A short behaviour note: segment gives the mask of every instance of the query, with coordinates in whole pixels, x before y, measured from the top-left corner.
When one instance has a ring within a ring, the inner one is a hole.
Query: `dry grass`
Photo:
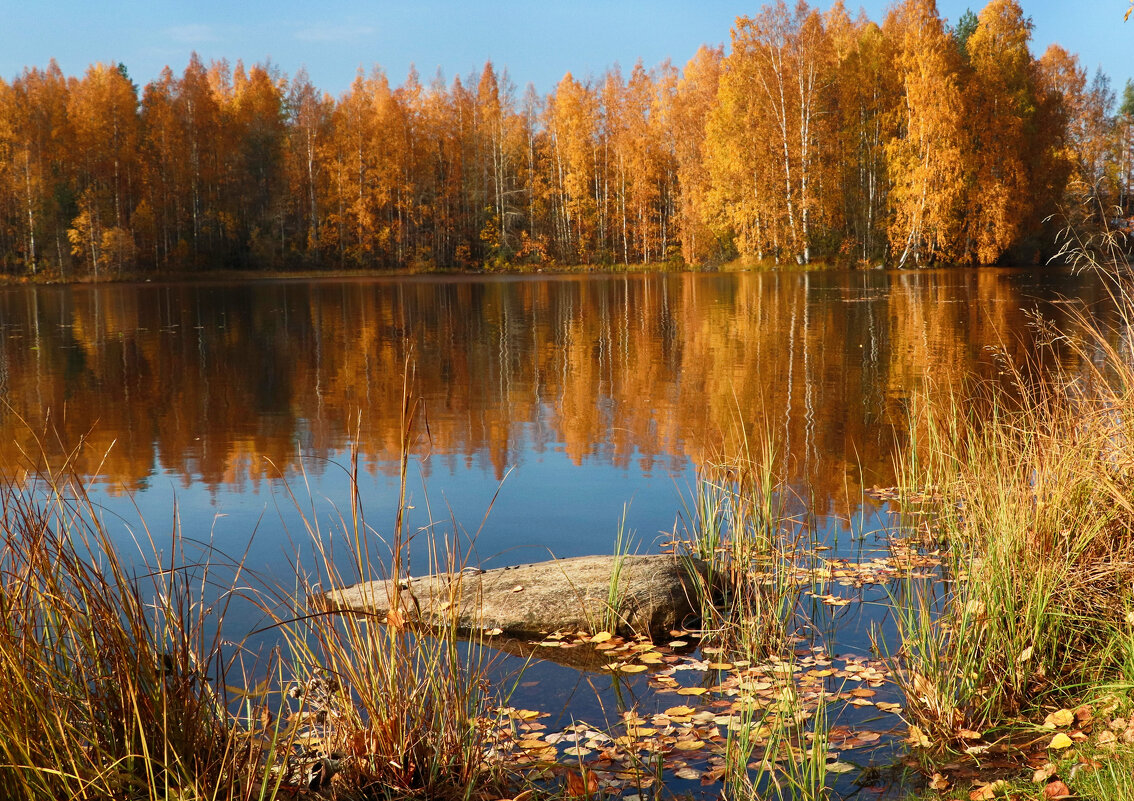
[[[907,694],[909,715],[935,745],[962,744],[959,732],[1010,727],[1038,714],[1045,704],[1068,704],[1102,683],[1131,678],[1131,613],[1134,603],[1134,369],[1129,343],[1134,304],[1121,290],[1115,295],[1120,314],[1108,325],[1080,318],[1074,331],[1050,334],[1040,353],[1050,368],[1042,374],[1028,366],[1004,366],[1012,380],[1008,387],[977,387],[968,399],[944,398],[922,403],[910,424],[915,437],[901,464],[905,509],[922,513],[933,535],[949,546],[951,581],[932,598],[928,589],[912,589],[896,604],[901,642],[896,661]]]
[[[0,695],[6,707],[0,718],[0,797],[8,799],[259,799],[321,793],[338,797],[469,798],[504,785],[504,767],[492,757],[488,735],[500,698],[487,684],[487,651],[478,640],[460,640],[455,623],[429,631],[412,631],[395,612],[385,622],[360,614],[320,611],[318,586],[300,583],[290,589],[262,585],[221,554],[206,550],[201,559],[187,559],[178,530],[169,538],[170,555],[128,563],[116,548],[83,484],[64,467],[38,470],[0,486]],[[321,555],[316,569],[326,585],[402,573],[408,538],[404,521],[406,469],[414,430],[414,406],[407,398],[403,428],[402,491],[388,553],[374,552],[381,540],[365,521],[356,481],[341,529],[322,533],[312,522],[308,531]],[[261,663],[246,654],[243,636],[228,641],[223,620],[239,584],[242,602],[258,603],[275,621],[268,627],[283,636]],[[332,555],[331,541],[346,542],[352,576],[339,576]],[[459,553],[437,539],[433,557],[458,569]],[[147,534],[143,550],[157,554],[155,540]]]

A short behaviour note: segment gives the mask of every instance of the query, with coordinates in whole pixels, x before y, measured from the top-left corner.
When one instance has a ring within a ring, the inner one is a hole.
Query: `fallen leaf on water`
[[[670,717],[685,717],[691,715],[695,710],[688,706],[681,705],[672,707],[665,710],[664,714]]]
[[[589,797],[593,794],[597,793],[599,786],[597,777],[591,772],[587,771],[586,775],[580,774],[572,771],[567,774],[567,791],[566,793],[568,797]]]
[[[701,771],[697,769],[689,767],[684,767],[675,771],[674,774],[677,778],[688,780],[696,780],[701,778]]]
[[[841,761],[835,761],[837,762],[826,763],[825,770],[830,773],[840,774],[850,772],[856,769],[854,765],[850,763]]]
[[[701,687],[683,687],[676,692],[681,695],[696,696],[702,695],[708,692],[707,688]]]
[[[606,631],[601,631],[590,637],[590,642],[595,644],[605,642],[611,639],[612,636],[610,632]]]
[[[619,672],[628,673],[638,673],[647,670],[647,665],[643,664],[625,664],[617,668]]]
[[[1073,743],[1070,737],[1061,732],[1055,735],[1048,744],[1048,749],[1061,750],[1070,747]]]
[[[702,749],[706,744],[700,740],[680,740],[673,745],[675,749],[688,751]]]

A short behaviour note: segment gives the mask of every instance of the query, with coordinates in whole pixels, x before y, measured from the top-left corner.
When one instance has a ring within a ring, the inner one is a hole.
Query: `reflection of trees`
[[[0,412],[0,464],[20,464],[20,451],[33,453],[32,434],[16,418],[56,428],[63,443],[88,442],[77,468],[131,488],[141,486],[157,466],[215,485],[256,481],[296,462],[296,454],[327,455],[351,441],[357,414],[364,462],[370,470],[384,469],[397,447],[403,368],[412,359],[428,416],[429,445],[438,462],[463,459],[486,465],[499,476],[527,450],[562,446],[574,462],[597,458],[646,469],[691,459],[697,463],[736,445],[727,439],[771,421],[799,478],[806,478],[821,498],[858,492],[860,481],[886,481],[895,433],[904,426],[905,400],[931,376],[938,389],[958,388],[973,369],[992,375],[987,347],[1001,347],[1019,360],[1031,345],[1020,309],[1029,304],[1010,272],[664,275],[536,280],[409,280],[10,289],[0,293],[0,388],[12,410]]]

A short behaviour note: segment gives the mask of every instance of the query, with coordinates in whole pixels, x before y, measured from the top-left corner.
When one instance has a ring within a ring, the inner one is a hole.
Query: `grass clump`
[[[895,603],[900,649],[895,653],[896,671],[907,697],[907,712],[920,745],[964,747],[977,735],[992,740],[997,733],[1026,735],[1026,721],[1042,718],[1044,710],[1070,705],[1102,684],[1132,681],[1129,614],[1134,605],[1134,365],[1121,333],[1134,317],[1134,307],[1127,296],[1120,297],[1121,326],[1110,327],[1080,319],[1076,332],[1050,336],[1040,354],[1053,367],[1038,379],[1023,368],[1006,367],[1009,385],[978,387],[971,399],[924,401],[913,415],[914,440],[901,463],[902,502],[908,529],[948,545],[947,583],[913,586]]]
[[[41,470],[0,484],[0,694],[7,708],[0,718],[0,797],[7,799],[132,799],[218,801],[303,797],[463,799],[494,792],[505,784],[505,766],[493,748],[495,712],[502,699],[489,687],[487,651],[479,640],[460,640],[455,621],[425,631],[409,627],[408,598],[394,598],[388,617],[325,610],[318,602],[325,587],[347,583],[336,569],[331,541],[346,542],[351,583],[379,575],[404,576],[407,546],[405,484],[414,410],[407,400],[403,440],[401,497],[387,554],[370,553],[381,538],[365,522],[357,486],[357,459],[351,463],[351,512],[326,534],[309,522],[323,585],[299,579],[291,589],[263,583],[205,545],[200,559],[187,559],[179,531],[173,531],[170,556],[128,561],[120,553],[81,481],[62,470]],[[262,662],[253,656],[248,632],[228,640],[224,618],[234,602],[261,607],[272,619],[265,629],[278,635]],[[432,557],[456,567],[457,550],[446,552],[437,539]],[[155,555],[159,549],[147,531],[144,546]]]
[[[0,487],[0,691],[6,710],[0,717],[0,796],[13,799],[55,799],[160,798],[207,799],[243,798],[267,776],[264,750],[275,745],[249,736],[228,712],[223,679],[228,666],[216,624],[229,602],[224,594],[207,606],[199,590],[208,584],[208,567],[149,564],[135,572],[119,557],[80,482],[59,473],[38,473],[21,482],[5,481]]]
[[[802,516],[790,510],[791,491],[771,436],[764,438],[755,454],[747,447],[742,455],[702,467],[698,475],[693,506],[686,515],[691,522],[681,539],[684,558],[700,562],[704,571],[689,569],[688,574],[704,576],[697,586],[704,640],[756,660],[787,649],[797,626],[800,595],[799,568],[810,543]]]

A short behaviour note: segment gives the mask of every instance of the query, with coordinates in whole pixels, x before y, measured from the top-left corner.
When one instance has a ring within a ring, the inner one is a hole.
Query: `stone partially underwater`
[[[697,613],[697,586],[704,574],[704,565],[696,560],[679,559],[671,555],[601,556],[568,558],[478,572],[442,573],[401,580],[400,593],[403,619],[428,625],[448,624],[455,616],[459,629],[498,629],[510,634],[605,630],[624,635],[644,634],[664,636],[667,631],[683,627]],[[332,591],[322,597],[330,608],[388,616],[395,592],[390,580],[378,580]],[[618,590],[611,592],[614,574],[618,575]]]

